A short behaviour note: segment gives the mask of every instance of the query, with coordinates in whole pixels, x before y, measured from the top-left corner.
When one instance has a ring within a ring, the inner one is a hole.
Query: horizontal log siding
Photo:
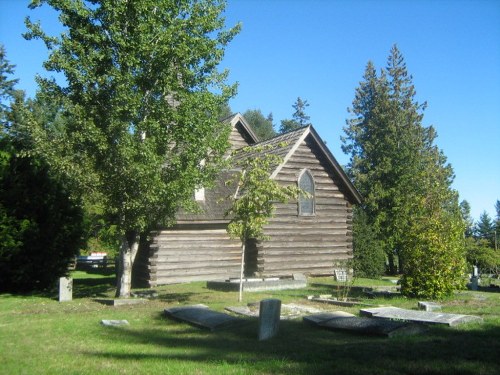
[[[242,129],[240,124],[238,123],[237,125],[233,127],[229,137],[229,141],[231,145],[230,150],[231,148],[231,151],[239,149],[247,146],[252,142],[244,132]]]
[[[297,272],[314,275],[332,275],[334,260],[347,259],[352,256],[352,210],[343,193],[339,190],[332,172],[327,170],[327,162],[320,157],[321,153],[314,149],[307,137],[275,178],[283,185],[296,184],[300,173],[304,169],[308,169],[314,178],[315,184],[315,216],[298,216],[297,202],[291,202],[287,204],[280,204],[276,206],[275,216],[265,228],[265,233],[271,239],[259,243],[259,251],[258,262],[259,274],[266,277],[275,276],[285,276]]]
[[[164,230],[156,235],[151,246],[149,261],[150,286],[196,281],[205,281],[239,276],[241,257],[241,241],[230,239],[224,227],[207,229],[202,226],[195,228],[187,226],[183,228]]]

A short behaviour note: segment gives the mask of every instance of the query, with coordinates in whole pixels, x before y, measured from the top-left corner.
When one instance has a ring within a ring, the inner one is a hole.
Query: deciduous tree
[[[99,197],[109,224],[116,226],[121,239],[120,260],[117,296],[126,297],[130,295],[132,265],[138,250],[140,239],[156,226],[171,223],[179,206],[189,206],[194,189],[209,184],[216,171],[215,165],[226,150],[229,129],[219,121],[220,110],[235,93],[235,85],[227,85],[227,71],[219,72],[217,67],[223,57],[225,48],[239,30],[238,26],[226,30],[222,15],[226,2],[215,0],[144,0],[130,1],[92,0],[33,0],[31,7],[47,4],[55,8],[66,31],[60,36],[47,35],[39,24],[26,19],[29,30],[25,37],[42,39],[51,53],[44,66],[50,71],[62,72],[67,80],[63,83],[39,78],[40,90],[52,101],[61,102],[69,120],[59,141],[71,155],[81,161],[78,165],[92,173],[93,181],[83,180],[81,185]]]
[[[272,171],[283,160],[272,152],[273,147],[246,147],[233,154],[233,166],[239,170],[234,181],[237,188],[236,194],[230,198],[233,202],[231,207],[226,213],[230,220],[227,230],[231,237],[240,239],[242,244],[242,253],[239,302],[242,298],[242,284],[246,243],[249,239],[264,240],[264,227],[273,215],[275,208],[275,203],[282,202],[297,198],[300,191],[295,185],[283,186],[276,181],[270,178]]]
[[[257,109],[252,110],[247,110],[243,115],[244,117],[251,126],[260,141],[266,140],[275,136],[276,134],[274,128],[272,114],[270,113],[267,118],[262,114],[261,110]]]

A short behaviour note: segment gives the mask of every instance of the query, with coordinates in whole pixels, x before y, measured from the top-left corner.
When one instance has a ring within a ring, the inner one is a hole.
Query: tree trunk
[[[242,241],[242,248],[241,261],[240,278],[239,293],[239,297],[238,301],[241,302],[242,300],[243,280],[244,273],[245,257],[245,241]]]
[[[389,272],[390,275],[395,275],[397,274],[397,270],[396,269],[394,255],[392,251],[388,254]]]
[[[129,298],[131,293],[132,270],[133,264],[139,248],[139,240],[140,236],[134,232],[130,232],[122,237],[121,242],[119,260],[119,266],[117,272],[117,286],[116,297],[123,298]]]

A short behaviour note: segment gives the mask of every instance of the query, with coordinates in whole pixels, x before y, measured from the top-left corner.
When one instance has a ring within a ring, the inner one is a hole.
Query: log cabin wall
[[[149,280],[150,287],[167,284],[197,281],[205,281],[239,276],[241,257],[241,242],[230,238],[226,231],[226,224],[222,225],[180,225],[170,229],[158,232],[150,246],[149,261]]]
[[[248,134],[243,128],[243,126],[241,123],[237,123],[233,128],[229,136],[229,142],[231,146],[230,151],[238,150],[251,144],[254,142]]]
[[[305,169],[309,170],[314,179],[315,185],[315,214],[311,216],[299,216],[297,201],[277,205],[274,217],[265,228],[265,234],[271,238],[266,241],[258,242],[258,269],[256,274],[263,277],[278,276],[286,276],[297,272],[313,275],[332,275],[334,268],[334,261],[352,258],[352,208],[345,196],[339,189],[335,177],[330,169],[327,162],[308,136],[285,164],[275,179],[284,185],[297,184],[300,173]]]

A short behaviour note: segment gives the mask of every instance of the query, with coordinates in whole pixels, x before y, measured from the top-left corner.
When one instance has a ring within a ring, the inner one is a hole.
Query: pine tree
[[[460,207],[462,218],[466,226],[465,234],[467,238],[472,237],[474,233],[474,220],[472,219],[471,212],[471,208],[469,203],[467,200],[463,200],[460,204]]]
[[[391,273],[396,271],[395,255],[399,261],[399,271],[408,274],[412,281],[407,289],[409,294],[415,294],[415,288],[420,286],[421,278],[410,275],[415,269],[415,253],[419,243],[425,236],[431,234],[452,241],[446,252],[456,265],[462,264],[460,259],[454,259],[461,251],[457,230],[462,222],[459,214],[457,196],[450,186],[453,179],[453,172],[444,155],[434,144],[436,133],[432,127],[424,127],[422,123],[425,104],[418,103],[415,98],[416,92],[403,57],[395,45],[390,52],[386,68],[378,75],[372,63],[368,63],[362,81],[356,91],[351,112],[353,118],[349,119],[344,129],[346,136],[342,138],[344,152],[350,154],[349,173],[365,199],[363,205],[368,221],[373,227],[387,254]],[[432,226],[420,226],[426,216],[435,218]]]
[[[311,125],[310,121],[310,117],[305,113],[305,109],[309,106],[307,100],[302,100],[299,96],[296,102],[292,106],[295,111],[291,120],[287,119],[281,121],[280,134],[286,133],[305,126]]]
[[[476,224],[475,230],[475,234],[476,238],[481,239],[487,240],[491,247],[495,246],[494,245],[494,241],[495,225],[493,221],[487,212],[483,211],[480,216],[479,220]]]

